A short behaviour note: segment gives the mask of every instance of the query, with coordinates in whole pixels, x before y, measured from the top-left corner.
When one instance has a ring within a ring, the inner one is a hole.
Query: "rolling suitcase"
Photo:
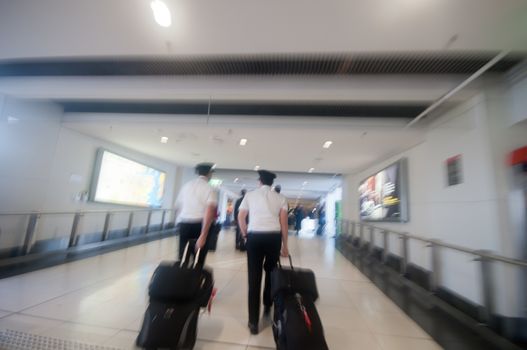
[[[195,263],[190,261],[189,246],[194,245],[190,241],[186,246],[182,261],[174,263],[163,262],[155,270],[149,286],[149,292],[150,302],[145,314],[141,330],[135,343],[140,347],[150,349],[166,348],[191,350],[195,346],[197,334],[197,325],[200,308],[207,306],[212,294],[214,282],[212,272],[199,264],[199,250],[196,255]]]
[[[290,268],[283,268],[279,262],[279,266],[271,274],[271,291],[274,302],[273,333],[276,345],[278,350],[292,350],[296,349],[311,350],[327,350],[328,348],[324,335],[322,324],[314,303],[318,298],[318,292],[314,273],[310,270],[297,268],[293,267],[291,258],[289,255]]]

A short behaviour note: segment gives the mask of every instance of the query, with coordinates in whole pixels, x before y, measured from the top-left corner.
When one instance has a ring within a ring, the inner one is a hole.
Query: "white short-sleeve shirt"
[[[203,176],[201,176],[185,184],[182,188],[176,200],[176,206],[180,211],[178,219],[178,222],[185,222],[190,223],[201,222],[203,219],[208,205],[212,204],[217,205],[217,194],[209,184],[207,178]]]
[[[252,233],[265,232],[281,232],[279,215],[281,209],[288,210],[287,199],[273,190],[268,186],[264,185],[259,188],[246,194],[240,206],[239,210],[247,210],[249,213],[249,220],[248,231]]]

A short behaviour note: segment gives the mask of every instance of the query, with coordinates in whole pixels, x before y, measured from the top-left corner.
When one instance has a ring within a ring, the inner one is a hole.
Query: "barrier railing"
[[[481,277],[481,286],[483,306],[483,314],[479,316],[485,321],[489,321],[492,314],[495,314],[495,284],[493,263],[500,262],[513,266],[521,268],[527,268],[527,261],[510,258],[495,254],[487,250],[474,250],[465,247],[415,235],[405,232],[401,232],[361,222],[357,222],[349,220],[341,220],[340,225],[340,229],[341,235],[346,235],[358,240],[358,245],[361,249],[367,245],[369,253],[373,252],[375,248],[382,248],[382,262],[386,263],[391,252],[389,244],[390,240],[390,235],[398,237],[400,241],[399,252],[397,255],[400,259],[400,273],[404,275],[407,271],[410,253],[410,246],[409,242],[413,240],[424,243],[426,247],[429,247],[431,252],[430,271],[430,288],[432,292],[436,291],[442,284],[441,278],[442,274],[441,270],[442,266],[442,250],[445,249],[453,251],[460,252],[473,256],[475,261],[479,261],[479,266]],[[376,245],[375,235],[378,231],[383,237],[381,246]]]
[[[176,225],[170,215],[176,211],[173,209],[149,209],[111,210],[71,211],[47,211],[0,213],[0,243],[2,240],[2,235],[7,233],[2,231],[2,221],[6,222],[8,218],[27,217],[27,221],[24,228],[18,233],[18,228],[12,229],[11,235],[23,235],[23,239],[19,241],[23,244],[13,247],[12,245],[6,248],[20,248],[16,255],[17,257],[33,255],[34,246],[38,239],[38,230],[39,224],[45,218],[71,217],[71,226],[65,229],[65,234],[70,234],[67,238],[67,245],[61,248],[66,251],[76,247],[79,243],[80,234],[79,233],[85,216],[98,214],[103,219],[101,232],[95,233],[100,236],[90,243],[105,242],[111,240],[110,234],[112,231],[113,218],[118,215],[128,215],[126,227],[122,227],[122,238],[127,238],[131,236],[135,230],[139,227],[140,234],[147,235],[152,232],[153,226],[157,232],[161,232]],[[156,225],[152,225],[152,218],[154,214],[161,215]],[[138,223],[136,219],[142,212],[144,221]],[[23,220],[22,218],[19,222],[18,227]],[[0,249],[5,248],[0,246]]]

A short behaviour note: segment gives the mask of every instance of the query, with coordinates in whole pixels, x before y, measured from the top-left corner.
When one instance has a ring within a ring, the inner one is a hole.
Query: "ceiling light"
[[[255,171],[258,171],[260,168],[259,164],[258,166],[257,164],[254,168]]]
[[[247,143],[247,139],[241,139],[239,143],[240,146],[245,146]]]
[[[9,116],[7,118],[7,123],[10,124],[14,124],[18,122],[19,120],[20,119],[15,117]]]
[[[167,6],[163,1],[159,0],[155,0],[151,2],[151,6],[154,16],[155,21],[161,26],[163,27],[167,27],[171,26],[171,15],[169,10]]]
[[[239,180],[239,178],[235,178],[234,181],[234,183],[237,183]]]
[[[308,173],[313,173],[315,169],[316,168],[310,168],[308,171]]]
[[[163,138],[162,136],[160,142],[166,144],[168,141],[168,137],[163,136]]]
[[[323,144],[323,148],[327,149],[330,148],[333,142],[331,141],[327,141]]]

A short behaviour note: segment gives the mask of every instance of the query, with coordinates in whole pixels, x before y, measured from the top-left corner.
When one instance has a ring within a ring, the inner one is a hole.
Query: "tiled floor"
[[[6,328],[59,338],[128,349],[133,347],[146,305],[146,289],[151,274],[160,260],[174,260],[178,238],[168,238],[142,245],[6,279],[0,280],[0,329]],[[329,349],[376,349],[381,350],[414,349],[424,350],[440,348],[425,332],[386,297],[349,262],[334,249],[334,242],[330,239],[290,237],[290,249],[295,265],[313,269],[316,273],[320,297],[317,305],[324,327]],[[197,349],[224,350],[275,348],[269,321],[262,320],[260,334],[251,336],[247,328],[247,282],[245,253],[235,252],[233,232],[227,231],[220,235],[217,252],[208,254],[207,264],[213,268],[218,293],[210,315],[204,313],[199,320]]]

